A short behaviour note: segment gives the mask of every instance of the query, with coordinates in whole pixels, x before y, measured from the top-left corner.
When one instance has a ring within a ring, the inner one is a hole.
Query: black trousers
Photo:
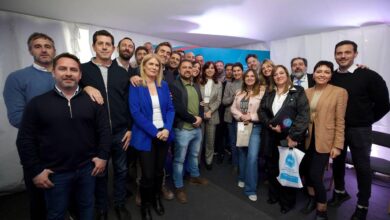
[[[30,219],[33,220],[42,220],[46,219],[47,213],[46,208],[46,204],[44,194],[44,190],[36,187],[32,180],[32,177],[30,177],[26,174],[26,170],[24,170],[24,179],[28,195],[29,195],[30,209]]]
[[[137,151],[140,162],[141,170],[142,174],[140,182],[141,194],[142,202],[145,203],[151,202],[153,198],[150,197],[155,196],[160,194],[161,190],[162,180],[163,182],[164,171],[163,171],[165,163],[168,150],[168,146],[167,142],[161,141],[156,138],[155,137],[152,141],[151,151]],[[142,195],[142,192],[152,192],[153,192],[150,196]]]
[[[301,163],[300,167],[300,171],[301,175],[305,177],[307,187],[314,187],[316,202],[319,203],[326,203],[327,201],[326,194],[326,190],[323,183],[323,176],[325,168],[328,163],[329,159],[329,153],[318,153],[315,148],[315,140],[314,125],[313,127],[313,131],[311,140],[309,148],[306,153]]]
[[[358,187],[358,200],[357,204],[368,207],[369,203],[369,199],[371,195],[372,172],[371,170],[370,157],[372,141],[372,127],[352,127],[348,126],[345,130],[345,145],[343,150],[339,156],[333,160],[333,172],[335,185],[335,189],[340,190],[345,190],[345,184],[344,180],[345,174],[345,160],[347,152],[347,147],[349,147],[352,157],[353,162],[356,172]]]

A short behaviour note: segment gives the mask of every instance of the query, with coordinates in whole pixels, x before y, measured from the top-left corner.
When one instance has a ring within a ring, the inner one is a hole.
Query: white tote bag
[[[296,148],[291,148],[278,146],[279,152],[279,175],[277,178],[281,185],[284,186],[296,188],[301,188],[303,187],[299,172],[299,166],[305,154],[303,152]]]

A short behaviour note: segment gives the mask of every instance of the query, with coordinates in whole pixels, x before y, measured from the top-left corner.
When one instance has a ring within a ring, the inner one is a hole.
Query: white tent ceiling
[[[382,23],[390,23],[390,0],[267,0],[200,0],[196,1],[174,0],[165,0],[161,1],[155,0],[65,0],[9,0],[0,2],[0,9],[20,13],[72,22],[91,24],[180,41],[201,46],[222,47],[231,47],[254,43],[263,42],[300,35]]]

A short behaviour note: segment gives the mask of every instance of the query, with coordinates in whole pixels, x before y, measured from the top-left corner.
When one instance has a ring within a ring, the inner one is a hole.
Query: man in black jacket
[[[17,146],[22,165],[31,177],[36,187],[44,189],[47,211],[47,219],[64,219],[68,205],[70,195],[73,191],[78,208],[78,218],[83,219],[93,219],[93,198],[95,182],[95,176],[105,171],[111,139],[107,112],[104,107],[92,101],[87,94],[80,90],[78,84],[81,76],[80,63],[76,56],[66,53],[56,57],[53,62],[53,74],[56,84],[53,90],[32,99],[27,105],[17,139]]]
[[[350,148],[352,158],[356,171],[358,187],[358,199],[356,209],[351,219],[366,219],[371,193],[371,186],[372,178],[370,162],[370,158],[372,139],[372,124],[381,119],[389,110],[390,106],[388,89],[384,80],[379,74],[366,68],[360,68],[353,62],[358,54],[357,49],[357,44],[352,41],[344,40],[335,45],[335,59],[339,66],[332,77],[332,84],[339,86],[347,90],[348,94],[348,100],[345,121],[345,145],[341,154],[333,161],[333,169],[335,185],[335,190],[333,194],[333,198],[328,202],[328,205],[337,207],[350,198],[345,189],[344,177],[345,175],[345,162],[347,146]]]
[[[291,78],[294,85],[302,86],[305,90],[306,89],[314,86],[315,83],[313,79],[313,74],[308,74],[307,71],[307,59],[305,58],[300,57],[296,57],[291,60]]]
[[[187,196],[184,190],[183,175],[183,165],[186,158],[188,162],[188,170],[190,174],[190,182],[197,184],[204,185],[209,182],[205,179],[200,177],[198,162],[198,157],[201,145],[202,137],[202,132],[200,126],[202,122],[203,108],[199,105],[202,100],[199,85],[192,83],[192,63],[188,60],[183,60],[179,66],[179,70],[180,78],[174,81],[170,86],[171,91],[176,114],[175,115],[174,127],[175,135],[174,155],[173,166],[173,179],[176,190],[176,197],[180,203],[187,203]]]
[[[93,100],[105,106],[108,111],[112,137],[111,153],[114,172],[114,200],[115,212],[118,219],[127,219],[130,214],[125,207],[126,193],[126,180],[128,168],[127,165],[127,150],[131,136],[131,118],[128,105],[128,92],[130,75],[128,71],[118,65],[116,60],[112,61],[111,56],[115,48],[113,36],[105,30],[101,30],[94,33],[93,38],[93,48],[97,55],[88,62],[81,65],[83,75],[80,84]],[[108,194],[107,190],[108,174],[107,169],[105,173],[97,178],[96,189],[96,206],[98,219],[107,219],[108,203]]]

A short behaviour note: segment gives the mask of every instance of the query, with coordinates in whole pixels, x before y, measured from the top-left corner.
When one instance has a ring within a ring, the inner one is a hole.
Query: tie
[[[301,86],[301,79],[298,79],[296,82],[298,86]]]

